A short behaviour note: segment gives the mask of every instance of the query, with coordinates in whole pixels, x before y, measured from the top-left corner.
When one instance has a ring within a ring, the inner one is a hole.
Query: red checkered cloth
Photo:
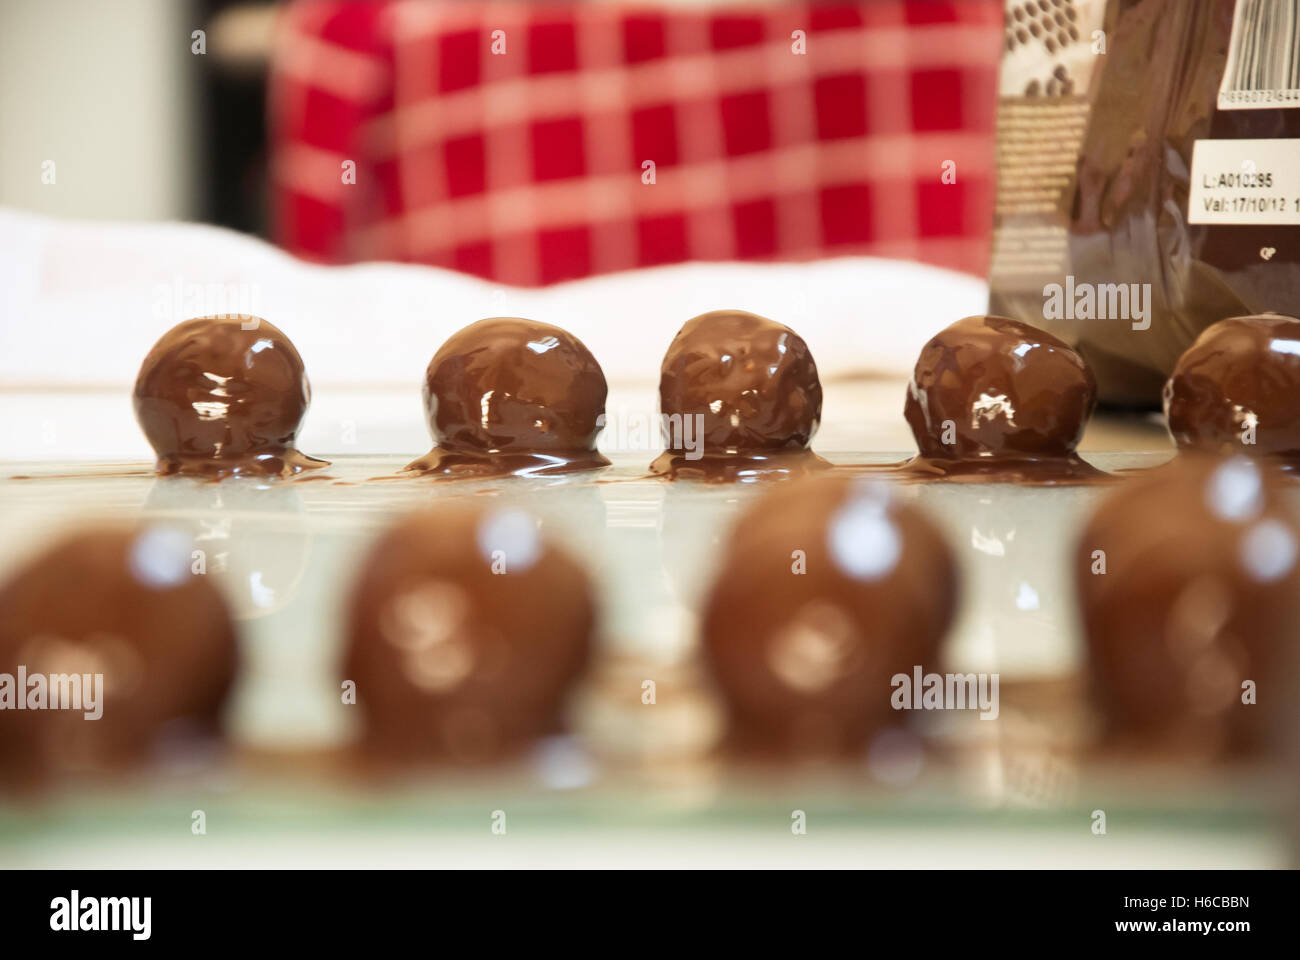
[[[366,4],[301,0],[286,7],[275,44],[270,97],[275,217],[280,244],[299,256],[329,262],[381,259],[436,264],[513,285],[545,284],[606,272],[691,260],[801,260],[854,253],[914,259],[985,275],[989,248],[994,184],[993,139],[1002,20],[1001,0],[902,0],[718,8],[535,3],[386,2]],[[951,161],[955,183],[941,176]]]

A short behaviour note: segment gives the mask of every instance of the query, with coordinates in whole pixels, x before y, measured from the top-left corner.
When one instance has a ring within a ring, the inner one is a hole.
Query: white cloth
[[[741,308],[787,323],[807,340],[824,379],[866,372],[898,374],[909,370],[921,346],[935,331],[963,316],[984,311],[988,290],[981,280],[923,264],[850,257],[802,264],[685,264],[596,277],[540,289],[511,289],[437,268],[386,263],[325,268],[300,261],[259,240],[220,228],[183,223],[116,223],[60,221],[0,207],[0,387],[112,387],[132,384],[144,355],[164,330],[186,318],[209,313],[253,312],[281,328],[299,348],[316,392],[333,385],[409,386],[418,389],[426,363],[445,338],[459,328],[484,316],[517,315],[556,324],[573,332],[590,347],[611,382],[655,383],[666,344],[684,321],[709,309]]]

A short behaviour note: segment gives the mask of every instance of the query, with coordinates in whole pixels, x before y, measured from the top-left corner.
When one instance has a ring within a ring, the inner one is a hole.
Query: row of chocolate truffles
[[[1087,643],[1091,698],[1104,743],[1213,756],[1259,754],[1284,722],[1300,627],[1300,533],[1273,468],[1252,458],[1189,455],[1126,480],[1109,490],[1078,536],[1074,572],[1079,616]],[[900,498],[899,489],[857,476],[825,474],[774,486],[751,503],[734,526],[699,614],[699,654],[727,716],[730,748],[779,756],[853,755],[876,733],[902,723],[892,678],[941,667],[962,579],[952,551],[923,509]],[[339,704],[360,714],[361,756],[390,762],[473,761],[505,758],[563,725],[566,704],[600,658],[600,599],[586,570],[566,544],[523,509],[455,501],[396,519],[359,560],[346,607]],[[0,583],[0,778],[39,781],[55,773],[130,768],[184,737],[215,735],[241,665],[238,625],[219,587],[191,566],[192,541],[172,527],[154,525],[86,529],[52,545]],[[624,692],[630,703],[640,696],[639,680]]]
[[[1096,404],[1096,381],[1080,355],[1067,344],[1025,323],[1001,317],[978,316],[961,319],[933,336],[920,351],[903,408],[920,454],[902,468],[914,477],[1083,482],[1101,475],[1075,452]],[[596,442],[605,421],[606,381],[597,361],[583,343],[560,327],[514,318],[492,318],[470,324],[447,340],[428,364],[422,395],[434,448],[404,470],[447,477],[561,473],[607,466]],[[659,401],[665,425],[666,450],[650,467],[655,474],[720,481],[794,476],[830,466],[810,449],[822,416],[823,391],[807,342],[787,326],[743,311],[721,309],[689,320],[670,343],[660,368]],[[242,474],[287,477],[328,464],[298,452],[295,440],[311,396],[301,357],[285,334],[263,319],[237,316],[188,320],[169,331],[146,356],[133,391],[137,419],[157,455],[157,473],[219,477]],[[1289,470],[1300,464],[1300,320],[1271,314],[1227,319],[1208,327],[1181,358],[1165,386],[1164,407],[1170,433],[1180,449],[1262,456]]]

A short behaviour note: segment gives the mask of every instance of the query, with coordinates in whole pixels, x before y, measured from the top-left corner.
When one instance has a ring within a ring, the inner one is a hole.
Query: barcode
[[[1247,109],[1300,107],[1300,0],[1238,0],[1234,13],[1227,63],[1219,91],[1219,109]]]

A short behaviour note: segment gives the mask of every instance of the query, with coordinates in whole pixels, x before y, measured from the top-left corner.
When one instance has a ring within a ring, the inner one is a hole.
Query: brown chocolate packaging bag
[[[1139,407],[1158,406],[1162,385],[1181,353],[1207,325],[1226,317],[1267,312],[1300,315],[1300,0],[1008,0],[998,122],[998,188],[989,310],[1042,327],[1074,344],[1094,368],[1104,404]]]

